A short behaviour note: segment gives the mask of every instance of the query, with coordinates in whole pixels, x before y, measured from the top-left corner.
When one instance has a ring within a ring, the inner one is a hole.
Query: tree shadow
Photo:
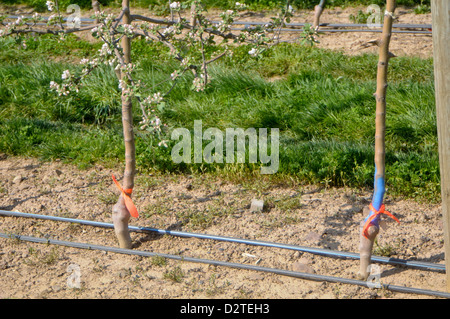
[[[173,235],[156,232],[157,231],[153,232],[147,231],[149,232],[144,232],[142,236],[138,238],[136,238],[133,244],[133,248],[139,248],[143,244],[148,242],[152,242],[160,239],[165,236],[171,236]],[[180,231],[182,230],[183,222],[179,221],[169,226],[164,230],[166,231]]]

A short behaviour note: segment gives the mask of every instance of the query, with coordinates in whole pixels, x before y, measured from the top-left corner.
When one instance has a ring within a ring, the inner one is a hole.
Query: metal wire
[[[193,233],[180,231],[168,230],[129,225],[129,230],[133,232],[155,233],[180,237],[205,239],[237,243],[257,246],[261,246],[292,250],[330,257],[340,258],[359,259],[360,255],[357,253],[340,251],[303,246],[264,241],[205,234]],[[114,225],[110,223],[69,218],[54,216],[16,212],[0,210],[0,215],[15,217],[20,217],[40,219],[74,223],[97,227],[114,229]],[[379,256],[372,256],[371,261],[385,264],[430,270],[441,271],[445,272],[445,265],[434,263],[383,257]]]
[[[83,243],[66,241],[13,234],[8,234],[0,233],[0,237],[8,239],[13,239],[37,243],[50,244],[89,250],[98,250],[116,253],[146,257],[152,257],[157,256],[169,259],[196,263],[200,263],[226,267],[272,273],[280,275],[315,281],[322,281],[334,283],[352,284],[369,288],[379,288],[397,292],[426,295],[450,299],[450,293],[445,292],[414,288],[378,283],[378,286],[371,282],[339,277],[314,274],[279,269],[245,264],[227,262],[205,259],[158,253],[129,249],[98,245],[94,245]]]

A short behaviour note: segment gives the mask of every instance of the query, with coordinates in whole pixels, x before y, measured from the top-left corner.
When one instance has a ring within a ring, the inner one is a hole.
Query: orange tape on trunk
[[[399,223],[401,222],[393,215],[389,212],[385,210],[385,206],[386,205],[382,204],[379,211],[376,211],[372,204],[370,204],[369,208],[374,213],[373,215],[369,217],[364,225],[363,230],[362,232],[365,237],[368,238],[368,229],[370,225],[372,220],[378,215],[380,214],[384,214],[387,215]]]
[[[136,218],[139,216],[138,212],[131,198],[132,189],[123,189],[116,179],[114,175],[112,175],[113,180],[116,185],[123,195],[123,196],[125,203],[126,208],[127,208],[131,215],[132,216]]]

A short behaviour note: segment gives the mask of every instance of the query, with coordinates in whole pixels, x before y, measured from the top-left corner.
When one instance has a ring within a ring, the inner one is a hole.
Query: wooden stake
[[[447,0],[431,0],[432,22],[432,34],[433,40],[434,62],[435,88],[437,125],[439,148],[440,170],[441,184],[442,210],[444,230],[446,274],[447,290],[450,293],[450,123],[450,31],[450,2]]]

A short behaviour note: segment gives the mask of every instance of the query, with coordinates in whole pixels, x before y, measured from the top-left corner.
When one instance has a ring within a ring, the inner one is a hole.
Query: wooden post
[[[447,291],[450,292],[450,55],[450,1],[446,0],[431,0],[432,20],[432,30],[434,57],[435,90],[437,118],[437,123],[439,150],[441,186],[442,206],[443,223],[444,229],[446,276],[447,286]]]

